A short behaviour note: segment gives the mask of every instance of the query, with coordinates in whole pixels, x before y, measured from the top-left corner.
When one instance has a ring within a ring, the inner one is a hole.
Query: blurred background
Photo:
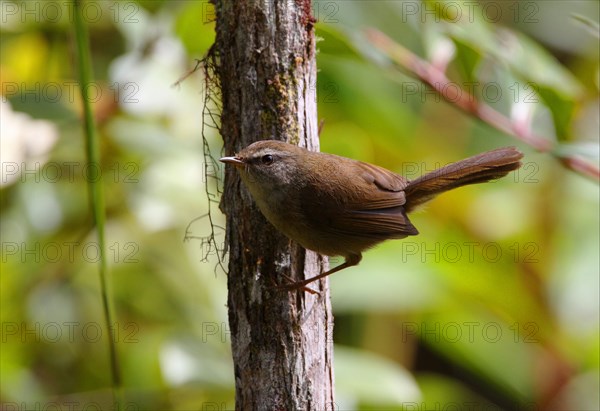
[[[405,48],[443,68],[459,88],[469,88],[484,102],[555,144],[557,154],[578,155],[597,165],[599,153],[598,1],[458,2],[376,1],[313,1],[319,47],[317,93],[323,151],[372,162],[412,178],[450,162],[500,146],[515,145],[525,153],[524,167],[501,181],[448,192],[411,217],[421,235],[402,241],[390,241],[365,254],[361,265],[330,277],[335,326],[336,409],[409,410],[599,410],[599,195],[598,182],[566,168],[550,154],[543,154],[456,109],[397,67],[368,41],[363,29],[376,28]],[[207,1],[85,1],[84,15],[89,27],[95,78],[90,88],[101,141],[101,175],[107,202],[106,242],[116,319],[113,327],[124,384],[124,410],[233,409],[234,384],[226,310],[226,276],[219,263],[224,220],[217,208],[222,170],[205,161],[203,139],[217,157],[223,143],[214,129],[203,126],[206,90],[201,69],[173,88],[207,51],[214,39],[214,9]],[[87,198],[86,165],[70,1],[1,1],[0,5],[1,55],[1,317],[0,399],[3,409],[106,409],[111,402],[109,361],[98,275],[98,247]],[[217,249],[210,244],[209,210],[215,226]]]

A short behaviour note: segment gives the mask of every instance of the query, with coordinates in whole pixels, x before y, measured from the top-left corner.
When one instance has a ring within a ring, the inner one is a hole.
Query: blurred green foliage
[[[318,21],[318,110],[324,122],[320,149],[378,164],[413,178],[440,165],[498,146],[516,145],[526,154],[522,169],[501,181],[445,194],[411,217],[421,236],[388,243],[368,252],[361,265],[331,277],[335,330],[336,405],[341,409],[543,409],[551,407],[573,410],[599,409],[599,195],[597,183],[564,168],[559,162],[458,111],[377,53],[362,32],[373,26],[423,58],[447,68],[448,76],[460,86],[475,83],[479,98],[514,120],[526,118],[537,133],[561,144],[557,149],[598,160],[598,3],[594,1],[513,2],[315,1],[312,6]],[[176,87],[171,87],[208,50],[214,39],[214,11],[207,1],[102,2],[86,3],[97,97],[93,101],[101,139],[103,181],[107,205],[107,249],[117,318],[114,330],[125,383],[125,409],[233,409],[233,377],[227,322],[225,278],[216,253],[205,241],[211,230],[205,214],[211,209],[220,251],[223,247],[223,217],[217,214],[218,187],[205,185],[224,171],[203,162],[202,111],[206,91],[200,70]],[[85,161],[69,2],[3,1],[1,5],[1,69],[2,217],[0,399],[4,407],[23,409],[73,402],[79,410],[91,404],[110,405],[110,378],[97,272],[97,248],[86,191]],[[212,128],[203,129],[214,155],[219,154],[220,138]]]

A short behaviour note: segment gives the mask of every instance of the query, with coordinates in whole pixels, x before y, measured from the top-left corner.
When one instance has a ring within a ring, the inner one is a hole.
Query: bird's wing
[[[313,220],[325,226],[329,230],[339,234],[381,240],[392,238],[403,238],[409,235],[415,235],[419,233],[407,217],[404,207],[406,201],[404,189],[408,183],[407,179],[386,169],[367,163],[353,161],[350,167],[333,169],[337,174],[331,177],[339,183],[335,191],[331,195],[315,196],[314,186],[311,190],[313,194],[302,197],[316,200],[307,208],[313,215]]]

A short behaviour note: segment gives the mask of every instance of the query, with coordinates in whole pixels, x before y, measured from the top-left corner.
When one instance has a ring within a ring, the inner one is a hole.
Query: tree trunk
[[[229,249],[228,304],[236,389],[236,410],[324,410],[333,408],[332,329],[333,325],[327,280],[312,285],[321,295],[312,295],[302,291],[286,292],[276,289],[276,285],[288,282],[284,275],[296,280],[311,277],[328,268],[326,259],[301,248],[278,232],[263,217],[233,167],[227,167],[221,208],[227,216],[227,238]],[[216,12],[216,67],[222,94],[221,130],[228,156],[257,140],[272,139],[287,141],[314,150],[318,150],[318,129],[317,125],[315,41],[310,0],[275,0],[268,1],[214,0]]]

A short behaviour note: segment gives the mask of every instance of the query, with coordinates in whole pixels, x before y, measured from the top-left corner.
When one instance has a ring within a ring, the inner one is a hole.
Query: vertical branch
[[[297,279],[312,277],[328,267],[325,259],[292,243],[269,224],[260,213],[235,171],[227,168],[221,207],[227,216],[227,239],[229,247],[228,306],[236,384],[236,409],[329,409],[333,407],[332,318],[327,280],[319,282],[320,295],[310,295],[303,292],[283,292],[274,288],[286,276]],[[300,145],[314,150],[318,149],[318,127],[317,123],[315,41],[310,0],[260,2],[256,1],[214,0],[216,10],[216,69],[221,89],[223,107],[221,125],[226,154],[230,155],[257,140],[276,139]]]

